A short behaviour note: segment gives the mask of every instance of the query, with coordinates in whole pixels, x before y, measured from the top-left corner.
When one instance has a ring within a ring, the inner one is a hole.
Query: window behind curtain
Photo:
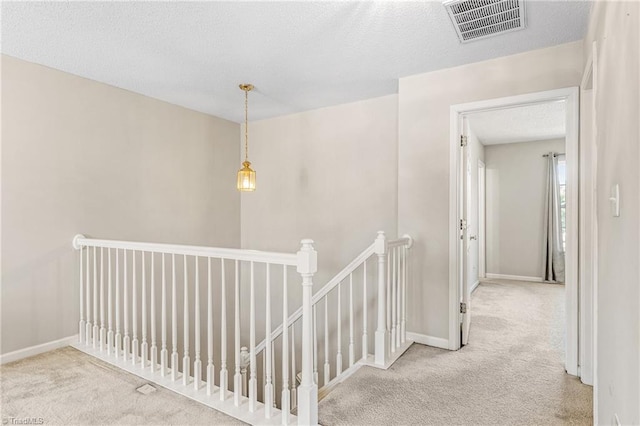
[[[566,159],[565,155],[558,155],[558,170],[557,170],[559,182],[560,199],[561,217],[562,250],[566,252]]]

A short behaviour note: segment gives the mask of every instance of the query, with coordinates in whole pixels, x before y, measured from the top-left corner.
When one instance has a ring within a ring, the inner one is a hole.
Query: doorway
[[[486,249],[487,230],[480,226],[478,218],[470,227],[468,221],[470,211],[480,207],[480,198],[473,202],[471,194],[479,194],[480,172],[480,161],[485,165],[486,161],[473,151],[473,146],[469,142],[469,119],[473,114],[501,110],[509,110],[552,103],[562,103],[564,108],[566,175],[565,220],[565,313],[565,370],[572,375],[579,375],[578,346],[579,325],[578,268],[578,116],[578,88],[569,88],[451,106],[451,139],[450,215],[452,226],[450,232],[450,320],[449,334],[450,349],[457,350],[469,340],[473,308],[471,304],[471,291],[475,284],[469,262],[475,244],[477,252],[476,259],[484,259],[482,264],[478,261],[476,274],[491,273],[486,267],[487,256]],[[486,165],[483,170],[487,182]],[[472,181],[476,181],[476,187],[472,188]],[[481,256],[481,246],[485,251]]]

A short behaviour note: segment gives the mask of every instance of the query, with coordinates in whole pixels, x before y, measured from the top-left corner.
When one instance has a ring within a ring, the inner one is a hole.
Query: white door
[[[478,242],[478,278],[486,278],[486,245],[485,241],[486,223],[485,215],[486,209],[486,180],[485,165],[483,161],[478,161]]]
[[[469,231],[468,227],[469,213],[469,203],[470,199],[469,195],[471,176],[471,165],[469,159],[470,152],[467,141],[467,126],[466,119],[463,118],[462,129],[460,152],[460,179],[461,185],[460,204],[460,259],[461,263],[460,268],[461,310],[461,344],[466,345],[469,337],[470,319],[470,296],[471,288],[469,284]]]

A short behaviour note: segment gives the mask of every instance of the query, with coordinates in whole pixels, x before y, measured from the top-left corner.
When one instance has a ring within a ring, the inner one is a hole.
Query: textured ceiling
[[[561,138],[565,136],[566,109],[564,101],[557,101],[524,106],[476,113],[467,116],[469,126],[483,145],[490,145],[543,140]]]
[[[253,83],[257,88],[250,98],[250,115],[253,120],[396,93],[397,78],[582,39],[587,25],[590,3],[566,1],[527,1],[527,29],[462,45],[441,2],[313,2],[2,2],[1,48],[3,53],[235,121],[243,120],[243,93],[236,87],[243,82]]]

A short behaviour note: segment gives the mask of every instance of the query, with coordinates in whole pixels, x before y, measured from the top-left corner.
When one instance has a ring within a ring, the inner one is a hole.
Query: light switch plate
[[[619,184],[614,184],[611,188],[611,194],[609,199],[611,203],[611,209],[613,217],[619,217],[620,215],[620,197]]]

